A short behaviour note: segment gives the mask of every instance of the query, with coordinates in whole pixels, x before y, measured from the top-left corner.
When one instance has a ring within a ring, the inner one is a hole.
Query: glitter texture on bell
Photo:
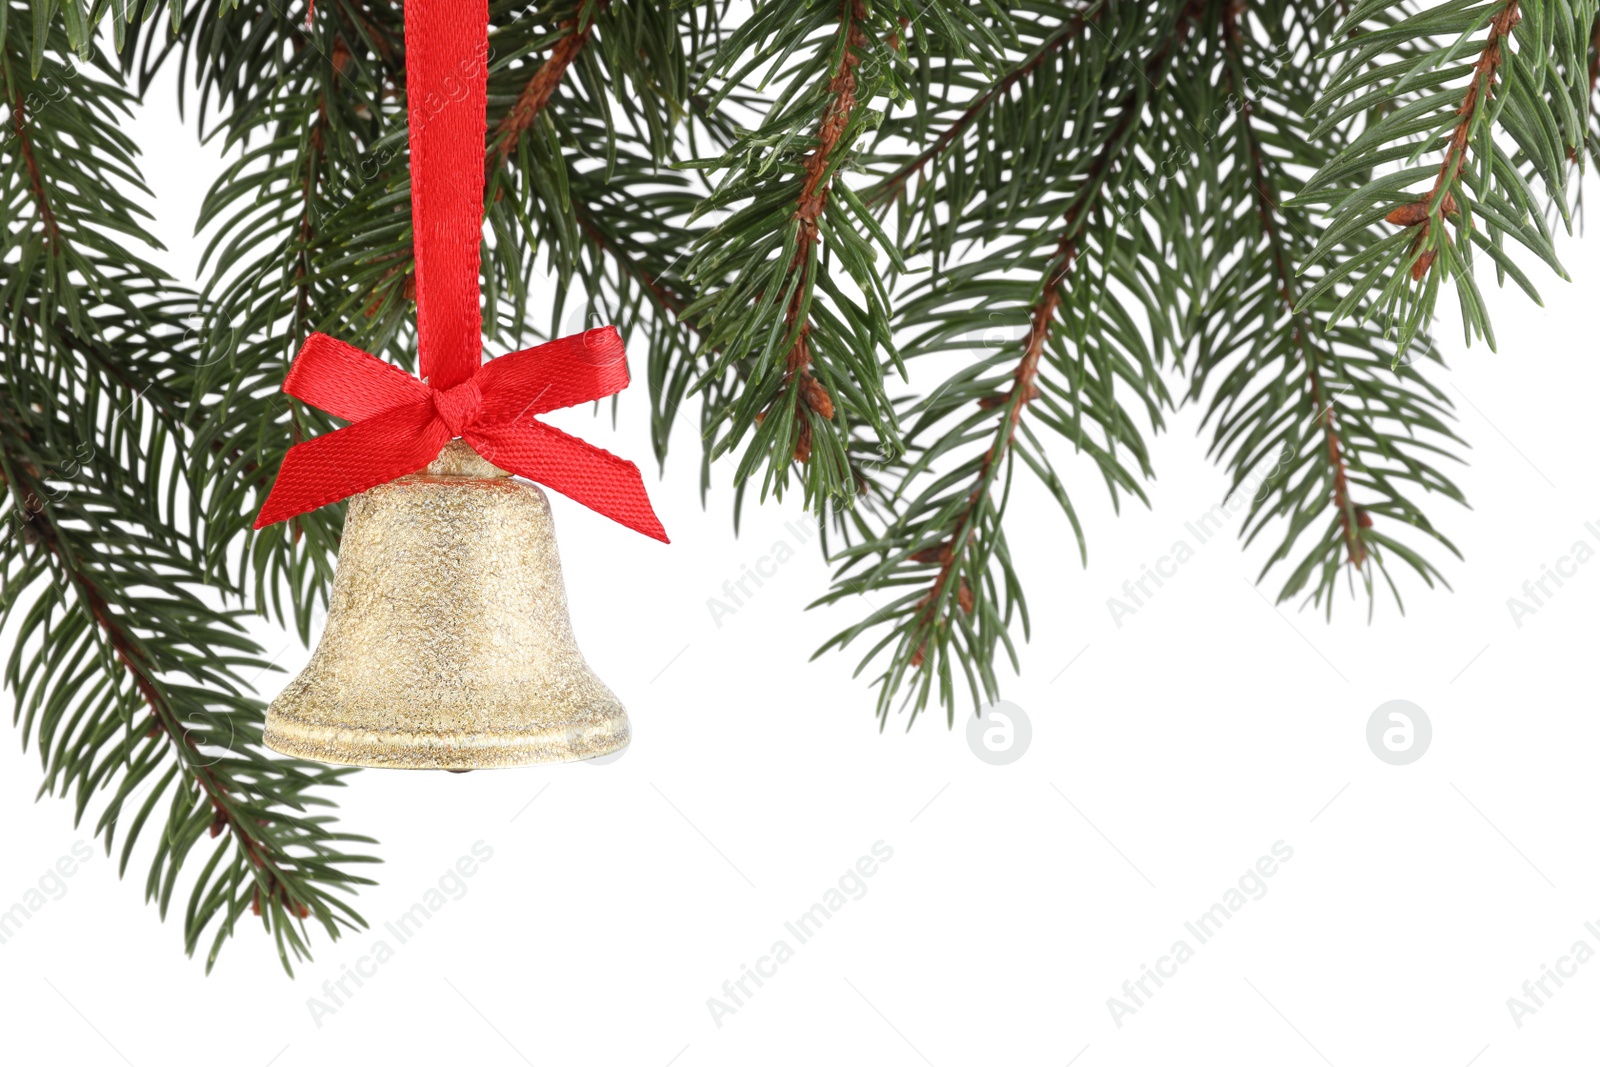
[[[541,488],[512,478],[456,439],[424,471],[362,492],[350,501],[325,631],[307,668],[269,705],[264,742],[278,753],[322,762],[377,767],[462,770],[590,759],[618,751],[631,739],[627,714],[618,699],[589,669],[572,634],[549,505]]]

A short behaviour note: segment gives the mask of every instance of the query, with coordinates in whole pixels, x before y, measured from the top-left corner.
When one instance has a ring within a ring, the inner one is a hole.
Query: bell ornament
[[[513,479],[456,439],[426,469],[356,495],[350,500],[325,629],[309,664],[268,707],[264,739],[268,747],[285,755],[336,764],[394,768],[465,770],[590,759],[623,750],[631,736],[623,705],[587,666],[572,633],[548,498],[538,486]]]

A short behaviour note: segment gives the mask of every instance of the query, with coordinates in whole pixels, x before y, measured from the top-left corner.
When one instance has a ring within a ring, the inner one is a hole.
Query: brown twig
[[[1590,93],[1590,115],[1595,116],[1600,116],[1600,103],[1595,100],[1596,89],[1600,86],[1600,21],[1594,28],[1591,40],[1591,53],[1589,65]],[[1577,150],[1575,146],[1573,152],[1575,157]]]
[[[524,132],[531,127],[550,99],[568,69],[588,42],[594,26],[592,19],[580,25],[576,18],[562,23],[560,28],[569,32],[555,44],[548,56],[527,82],[517,100],[497,125],[491,140],[495,147],[491,154],[490,173],[503,165],[516,146]]]
[[[891,198],[914,176],[945,151],[984,110],[1040,67],[1046,58],[1082,30],[1086,22],[1082,12],[1078,14],[1043,43],[1032,57],[1009,71],[984,92],[921,154],[900,168],[867,196],[867,203],[875,205]]]
[[[242,852],[258,871],[269,892],[276,892],[301,919],[309,915],[309,907],[291,897],[280,868],[268,856],[266,846],[241,826],[227,799],[228,788],[211,767],[194,761],[186,752],[199,755],[199,746],[189,735],[155,682],[143,651],[115,616],[97,583],[77,565],[41,501],[45,498],[42,484],[15,485],[11,487],[39,506],[29,506],[26,522],[39,543],[53,556],[70,584],[78,590],[85,610],[99,628],[151,714],[145,734],[150,737],[162,732],[180,753],[179,758],[214,809],[213,838],[220,833],[219,823],[231,831]],[[31,482],[28,463],[24,457],[22,463],[10,463]]]
[[[698,333],[701,328],[684,318],[685,305],[679,296],[662,283],[658,278],[614,246],[593,221],[586,208],[574,199],[573,204],[574,213],[580,228],[600,250],[613,257],[621,268],[634,276],[654,297],[659,306],[669,311],[684,325]]]
[[[1591,54],[1589,70],[1591,95],[1599,85],[1600,87],[1600,22],[1596,23],[1591,40]]]
[[[1419,227],[1411,246],[1414,259],[1411,270],[1413,279],[1419,281],[1428,273],[1436,259],[1436,250],[1428,249],[1417,255],[1431,230],[1435,214],[1435,201],[1439,200],[1437,214],[1453,214],[1455,209],[1454,199],[1447,190],[1457,179],[1465,163],[1469,139],[1478,108],[1492,96],[1497,71],[1504,61],[1503,46],[1520,20],[1519,0],[1505,0],[1501,12],[1490,22],[1488,37],[1473,68],[1473,77],[1457,113],[1459,120],[1448,142],[1446,154],[1432,188],[1416,203],[1422,207],[1421,218],[1416,218],[1415,205],[1403,205],[1388,216],[1388,221],[1398,225]]]
[[[1066,212],[1060,238],[1051,257],[1040,297],[1030,309],[1030,330],[1009,391],[980,401],[982,407],[1004,410],[1006,433],[986,454],[950,541],[912,556],[918,562],[940,562],[940,568],[928,592],[921,598],[917,629],[932,628],[942,596],[959,559],[958,542],[970,543],[976,536],[975,518],[996,466],[1014,440],[1025,406],[1039,395],[1036,380],[1043,353],[1062,300],[1061,288],[1080,252],[1078,238],[1103,181],[1122,148],[1126,136],[1140,115],[1140,90],[1136,87],[1124,97],[1119,114],[1086,172],[1080,193]],[[1200,4],[1192,1],[1180,15],[1172,37],[1149,58],[1142,74],[1154,84],[1172,53],[1186,41],[1200,12]],[[963,581],[955,592],[959,608],[970,613],[974,603],[969,587]],[[912,657],[911,666],[920,668],[925,662],[928,636],[924,635]]]
[[[1013,385],[1008,392],[982,406],[996,408],[1003,406],[1007,430],[1000,444],[989,449],[985,455],[952,540],[937,547],[936,554],[913,556],[921,562],[940,562],[940,568],[931,586],[919,603],[922,609],[919,625],[932,626],[937,605],[960,557],[953,547],[964,529],[969,543],[976,537],[975,518],[980,503],[985,497],[991,472],[1013,442],[1026,404],[1039,395],[1035,382],[1039,365],[1061,298],[1060,287],[1078,254],[1075,223],[1069,221],[1051,261],[1053,265],[1040,300],[1030,309],[1030,329],[1022,358],[1013,374]],[[964,580],[957,590],[957,603],[969,615],[974,607],[973,595]],[[925,659],[926,637],[912,657],[912,667],[921,666]]]
[[[11,104],[13,125],[22,158],[29,176],[30,186],[49,243],[53,248],[60,239],[59,224],[53,211],[29,132],[29,126],[24,97],[19,87],[13,86]]]
[[[857,67],[860,61],[856,51],[868,42],[858,23],[867,17],[863,0],[842,0],[839,29],[845,40],[842,58],[826,89],[830,97],[816,133],[816,145],[802,164],[806,177],[794,215],[800,226],[796,247],[787,272],[794,288],[785,313],[786,332],[794,338],[786,358],[786,378],[795,385],[800,402],[826,420],[834,418],[834,403],[826,388],[810,373],[811,353],[809,342],[811,327],[807,313],[807,282],[821,237],[818,220],[825,210],[831,181],[832,156],[846,130],[857,103]],[[808,461],[811,448],[810,423],[802,417],[794,452],[796,461]]]
[[[1296,311],[1295,274],[1285,255],[1281,231],[1276,220],[1277,203],[1267,176],[1260,145],[1250,120],[1254,102],[1245,98],[1238,110],[1241,135],[1248,148],[1251,162],[1251,184],[1256,200],[1257,215],[1272,251],[1272,259],[1280,296],[1292,320],[1291,341],[1302,354],[1315,418],[1322,425],[1333,486],[1333,498],[1350,562],[1359,568],[1365,563],[1366,549],[1358,529],[1371,524],[1364,511],[1352,503],[1338,425],[1332,402],[1326,402],[1317,358],[1308,341],[1309,326]],[[1224,8],[1223,24],[1227,40],[1236,62],[1241,61],[1238,49],[1240,33],[1234,8],[1230,5]]]

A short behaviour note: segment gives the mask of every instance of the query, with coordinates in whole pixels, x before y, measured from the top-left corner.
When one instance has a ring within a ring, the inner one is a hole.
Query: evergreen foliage
[[[1554,233],[1573,229],[1584,162],[1599,144],[1595,0],[1049,0],[761,0],[752,7],[690,0],[492,0],[483,283],[491,352],[615,321],[649,390],[658,459],[681,417],[697,414],[703,491],[730,482],[736,518],[746,499],[797,492],[822,525],[836,580],[818,601],[856,618],[819,652],[847,647],[875,680],[878,716],[964,709],[998,695],[997,664],[1029,630],[1024,577],[1005,537],[1014,479],[1039,479],[1083,558],[1091,540],[1074,503],[1098,481],[1114,502],[1148,501],[1151,438],[1181,402],[1201,406],[1215,459],[1253,495],[1242,527],[1278,597],[1331,610],[1345,584],[1365,603],[1445,581],[1439,501],[1465,502],[1447,471],[1463,451],[1426,328],[1448,283],[1472,339],[1495,343],[1481,288],[1489,274],[1538,298],[1538,274],[1562,276]],[[316,329],[415,367],[403,12],[396,0],[116,0],[0,0],[0,298],[0,465],[9,511],[0,602],[13,644],[6,671],[24,741],[41,754],[44,792],[69,796],[126,868],[143,838],[149,896],[164,911],[185,893],[184,941],[212,961],[247,911],[258,912],[287,967],[308,951],[311,924],[333,936],[363,923],[347,899],[369,858],[326,810],[347,773],[265,753],[253,682],[270,665],[238,620],[268,613],[309,640],[312,612],[327,596],[344,509],[331,507],[258,532],[250,524],[287,447],[334,424],[278,391],[290,355]],[[139,107],[180,107],[230,163],[197,212],[208,250],[192,287],[149,264],[148,190],[124,120]],[[150,91],[165,66],[177,67],[179,101]]]

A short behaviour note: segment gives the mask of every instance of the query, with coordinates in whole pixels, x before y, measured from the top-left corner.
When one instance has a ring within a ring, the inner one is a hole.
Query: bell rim
[[[470,744],[453,743],[444,735],[422,731],[374,731],[305,724],[277,714],[270,707],[261,742],[269,749],[282,756],[338,766],[391,770],[489,770],[582,762],[621,752],[631,744],[631,726],[623,712],[605,733],[591,728],[575,739],[570,729],[473,735]]]

